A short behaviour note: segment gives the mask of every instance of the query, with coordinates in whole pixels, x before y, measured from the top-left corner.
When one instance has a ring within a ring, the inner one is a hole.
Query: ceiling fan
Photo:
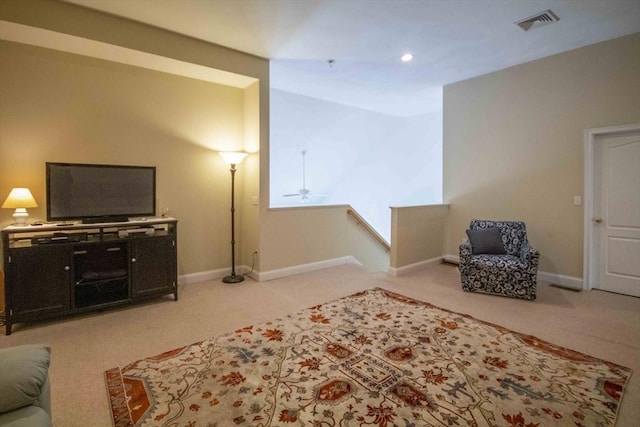
[[[302,187],[297,193],[285,194],[284,193],[283,197],[300,197],[303,202],[309,201],[310,197],[314,195],[321,196],[320,194],[315,194],[310,191],[306,186],[306,177],[305,162],[306,150],[301,150],[302,158]]]

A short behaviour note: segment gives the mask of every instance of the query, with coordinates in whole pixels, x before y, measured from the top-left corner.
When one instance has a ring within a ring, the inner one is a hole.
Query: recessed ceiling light
[[[412,60],[413,58],[413,54],[409,53],[405,53],[407,54],[402,55],[401,60],[404,62],[408,62]]]

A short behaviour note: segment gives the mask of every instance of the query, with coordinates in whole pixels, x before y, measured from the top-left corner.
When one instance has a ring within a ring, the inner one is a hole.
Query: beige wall
[[[268,211],[268,222],[261,222],[262,248],[261,271],[265,272],[349,256],[354,257],[367,268],[373,270],[387,270],[389,263],[388,253],[379,243],[354,221],[347,216],[348,205],[339,205],[335,206],[321,206],[305,208],[286,208],[272,209]],[[265,257],[268,263],[265,268]]]
[[[476,78],[449,85],[444,88],[444,200],[451,205],[448,222],[446,253],[456,255],[471,218],[502,219],[520,219],[526,222],[531,243],[542,252],[540,269],[546,272],[576,277],[582,277],[583,249],[583,206],[573,206],[573,196],[583,196],[584,129],[627,124],[640,121],[640,33],[614,40],[574,50]]]
[[[241,140],[243,132],[243,90],[41,48],[0,41],[0,55],[3,65],[0,69],[0,194],[7,195],[12,187],[25,186],[30,188],[39,204],[38,208],[30,209],[31,219],[46,219],[45,162],[63,162],[146,165],[157,167],[157,210],[168,207],[171,215],[180,220],[179,229],[180,274],[229,266],[229,239],[226,235],[230,225],[228,189],[230,181],[228,169],[214,151],[207,147],[205,137],[222,137]],[[3,226],[11,223],[11,210],[2,209],[0,219]],[[222,234],[228,238],[211,238]]]
[[[443,253],[443,249],[445,242],[445,236],[446,224],[449,207],[448,205],[430,205],[426,206],[398,207],[392,208],[390,268],[397,269],[441,257]]]
[[[246,150],[252,153],[238,167],[239,171],[245,179],[238,198],[241,204],[238,208],[240,223],[238,228],[240,232],[239,249],[239,263],[249,267],[253,266],[255,270],[259,270],[259,256],[253,257],[253,251],[259,251],[260,230],[259,225],[259,217],[260,213],[258,204],[260,191],[259,172],[259,166],[260,131],[259,116],[260,82],[256,82],[244,90],[244,145]]]
[[[5,197],[12,186],[31,187],[41,206],[30,211],[33,218],[44,218],[44,161],[54,161],[153,165],[158,167],[158,206],[171,208],[171,215],[179,218],[179,275],[227,268],[230,264],[230,174],[227,166],[212,148],[254,151],[268,145],[268,61],[225,48],[64,3],[36,0],[26,2],[6,0],[0,3],[0,19],[69,34],[252,77],[260,81],[244,90],[91,58],[8,42],[0,45],[0,178],[0,197]],[[238,171],[237,217],[245,227],[239,246],[239,260],[248,260],[259,238],[258,215],[241,211],[257,192],[259,176],[258,154],[248,157]],[[0,227],[11,223],[11,211],[1,209]]]
[[[61,2],[46,0],[2,0],[0,4],[0,19],[119,46],[143,52],[256,78],[259,82],[246,88],[239,105],[235,98],[227,113],[206,115],[217,110],[226,101],[218,95],[196,101],[204,108],[196,112],[196,118],[187,117],[178,111],[180,118],[168,116],[179,107],[154,93],[155,104],[163,113],[138,109],[115,119],[107,131],[99,129],[100,116],[93,106],[76,106],[78,112],[84,107],[87,118],[81,128],[61,117],[48,124],[49,128],[57,127],[56,133],[47,135],[73,145],[73,153],[68,157],[57,151],[59,161],[119,162],[123,153],[131,154],[128,163],[159,163],[159,205],[169,206],[172,214],[180,220],[179,274],[197,273],[230,265],[230,227],[229,222],[230,180],[228,168],[209,147],[224,149],[243,149],[253,153],[237,168],[236,229],[237,264],[251,265],[253,251],[257,249],[256,271],[266,271],[350,255],[366,260],[379,258],[375,244],[358,254],[348,251],[344,243],[337,245],[327,237],[327,227],[345,231],[346,216],[332,212],[272,211],[268,209],[269,95],[269,61],[194,39]],[[22,157],[20,172],[12,172],[13,182],[9,182],[9,172],[0,172],[0,192],[5,192],[18,181],[23,185],[40,188],[36,197],[43,197],[43,161],[51,159],[46,148],[40,158]],[[19,132],[35,132],[43,127],[43,121],[52,120],[46,113],[56,109],[55,103],[46,100],[41,109],[45,113],[36,118],[28,111],[20,120],[29,121],[29,129],[24,128]],[[108,68],[117,77],[125,69],[144,80],[147,71],[90,59],[97,66],[95,73],[104,74]],[[209,127],[232,112],[238,115],[225,124],[233,128],[233,132],[223,136],[217,132],[206,134]],[[16,149],[22,142],[12,136],[0,140],[1,149],[15,152],[9,156],[12,160],[21,155]],[[66,129],[79,137],[86,132],[97,142],[87,145],[64,137]],[[112,94],[123,97],[123,105],[138,102],[131,92],[120,90]],[[113,140],[128,141],[125,124],[140,136],[133,145]],[[77,56],[64,66],[73,74],[84,59]],[[358,247],[357,242],[365,242],[356,229],[346,232],[352,238],[351,247]],[[24,105],[43,101],[36,93],[24,93]],[[196,181],[197,194],[178,189],[182,181],[191,184]],[[0,212],[0,226],[10,222],[10,212]],[[72,83],[68,85],[72,90],[92,92],[91,86],[75,87]],[[0,135],[9,135],[9,128],[0,123]],[[229,140],[238,137],[243,146],[231,146]],[[46,144],[42,139],[33,147],[36,151]],[[154,141],[152,158],[148,153],[150,141]],[[207,87],[203,93],[214,90],[204,84],[196,83],[198,87]],[[178,101],[183,95],[180,91],[171,95]],[[116,129],[122,138],[115,138],[112,129]],[[253,197],[259,198],[258,206],[253,205]],[[163,74],[165,80],[180,81]],[[337,232],[338,239],[346,235]],[[33,211],[41,216],[43,211]]]

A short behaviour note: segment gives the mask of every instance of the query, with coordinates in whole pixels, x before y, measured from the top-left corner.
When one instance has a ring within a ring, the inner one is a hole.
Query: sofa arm
[[[471,244],[469,240],[465,240],[459,247],[459,251],[460,261],[461,263],[463,258],[468,259],[471,257],[472,253],[472,249]]]
[[[12,411],[25,406],[34,405],[43,408],[47,413],[51,414],[48,374],[48,370],[50,362],[50,347],[42,345],[24,345],[0,349],[0,413]]]
[[[533,272],[537,272],[539,262],[539,258],[540,254],[539,251],[533,248],[526,242],[522,245],[520,253],[520,257],[522,261],[525,265],[527,269]]]

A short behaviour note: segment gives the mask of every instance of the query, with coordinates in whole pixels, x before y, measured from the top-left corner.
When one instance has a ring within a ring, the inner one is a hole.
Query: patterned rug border
[[[106,386],[111,405],[112,420],[113,426],[133,426],[133,421],[130,416],[130,411],[128,405],[120,368],[116,367],[105,371],[105,378]]]
[[[365,296],[368,292],[380,291],[387,297],[407,304],[440,310],[447,313],[463,317],[494,328],[504,334],[512,334],[518,337],[528,344],[561,357],[579,358],[583,361],[603,363],[612,369],[628,371],[628,375],[619,392],[621,396],[619,403],[621,405],[624,397],[624,393],[629,383],[633,370],[625,366],[586,354],[568,347],[558,345],[531,335],[512,330],[495,323],[479,319],[471,315],[444,308],[429,302],[411,297],[377,286],[371,288],[308,307],[298,311],[312,310],[319,307],[335,303],[345,299]],[[122,371],[139,361],[135,361],[126,365],[122,370],[119,366],[104,371],[106,387],[111,405],[112,422],[115,427],[131,427],[135,425],[131,416],[131,411],[128,404],[122,375]],[[175,356],[195,345],[201,344],[205,341],[220,338],[224,333],[217,336],[192,343],[157,355],[146,357],[139,360],[160,359],[164,357]],[[619,411],[615,412],[614,426],[618,422]]]

